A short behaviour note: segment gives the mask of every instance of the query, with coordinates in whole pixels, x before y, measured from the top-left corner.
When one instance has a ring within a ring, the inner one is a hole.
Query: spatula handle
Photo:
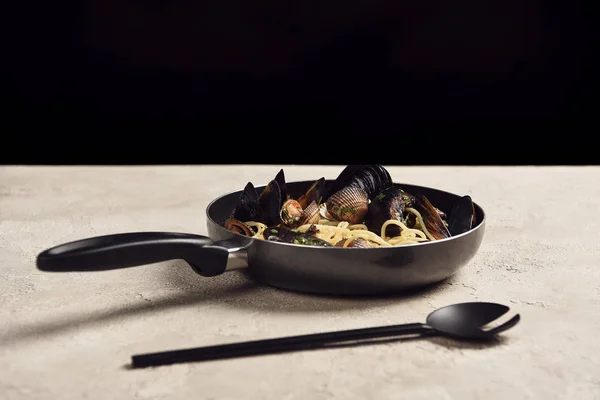
[[[132,356],[132,368],[139,368],[188,362],[195,362],[255,355],[279,353],[293,351],[314,349],[347,342],[378,338],[389,338],[404,335],[434,333],[435,331],[427,325],[419,323],[410,323],[412,324],[395,325],[330,332],[285,337],[203,347],[136,355]]]

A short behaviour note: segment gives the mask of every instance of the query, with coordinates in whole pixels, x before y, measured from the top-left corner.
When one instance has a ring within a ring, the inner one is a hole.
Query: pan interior
[[[394,183],[394,186],[400,187],[407,192],[413,194],[420,193],[426,196],[431,202],[436,207],[447,213],[451,210],[455,203],[462,195],[455,194],[437,189],[428,187],[401,183]],[[207,217],[214,223],[224,228],[225,220],[232,214],[242,190],[238,190],[224,195],[212,201],[207,208]],[[287,183],[287,189],[291,196],[296,198],[302,195],[315,181],[293,181]],[[475,224],[471,230],[475,229],[485,221],[485,214],[482,208],[477,204],[476,199],[473,199],[475,205],[476,219]],[[255,186],[259,194],[266,185]],[[334,181],[328,180],[327,184]]]
[[[249,271],[256,280],[275,287],[302,292],[335,295],[374,295],[398,292],[437,283],[451,276],[470,261],[479,248],[484,232],[485,213],[476,203],[477,218],[475,227],[468,232],[446,239],[418,244],[367,249],[305,246],[254,239],[231,232],[224,227],[224,222],[232,213],[242,190],[240,190],[222,196],[207,206],[207,224],[210,237],[216,240],[227,240],[244,247],[247,251]],[[461,196],[432,188],[406,184],[394,183],[409,193],[422,193],[439,209],[448,212]],[[300,197],[315,181],[287,182],[288,192],[294,197]],[[266,186],[255,186],[259,192]]]

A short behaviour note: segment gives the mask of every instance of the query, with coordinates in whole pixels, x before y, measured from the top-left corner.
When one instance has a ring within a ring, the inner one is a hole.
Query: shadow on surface
[[[481,341],[473,340],[475,341],[461,340],[442,336],[428,337],[428,341],[435,344],[446,348],[450,350],[459,350],[474,349],[474,350],[490,348],[505,345],[509,342],[508,338],[504,336],[498,336],[494,337],[489,340]]]
[[[137,367],[130,363],[124,365],[123,368],[127,370],[131,370],[150,367],[165,366],[184,363],[191,363],[215,361],[229,359],[235,359],[270,355],[286,353],[291,353],[311,351],[346,348],[369,345],[388,344],[399,342],[405,342],[413,340],[423,339],[425,335],[409,335],[401,337],[393,338],[378,338],[358,341],[337,343],[332,343],[310,348],[309,347],[300,349],[273,351],[269,351],[259,354],[250,354],[232,356],[220,355],[218,357],[204,360],[188,361],[180,361],[172,360],[172,362],[165,362],[161,365]],[[175,349],[173,350],[168,350],[165,352],[176,352],[180,349]],[[136,357],[140,355],[135,355],[132,357]],[[156,354],[154,353],[146,353],[149,354]]]
[[[447,289],[460,277],[458,273],[444,281],[422,287],[400,291],[395,293],[360,295],[343,295],[312,293],[282,289],[262,283],[253,279],[247,269],[226,273],[219,277],[209,279],[200,277],[191,271],[183,273],[174,269],[164,269],[161,277],[166,285],[179,287],[182,296],[205,292],[208,286],[214,286],[213,290],[223,285],[224,276],[238,274],[238,278],[243,278],[249,286],[247,290],[236,296],[219,303],[225,306],[237,308],[246,308],[256,311],[279,312],[287,313],[294,312],[320,312],[341,311],[347,309],[359,309],[384,306],[390,304],[421,297],[432,297]],[[191,302],[203,301],[201,299],[196,299]]]
[[[185,265],[169,265],[162,269],[157,278],[173,288],[161,297],[144,298],[145,301],[127,304],[117,309],[111,308],[92,313],[68,315],[59,315],[54,319],[18,325],[18,321],[0,340],[3,343],[13,343],[34,339],[38,339],[79,329],[92,327],[154,312],[207,304],[212,304],[222,307],[240,308],[258,311],[281,313],[312,313],[364,309],[381,307],[421,297],[431,298],[448,288],[457,275],[437,284],[396,294],[361,296],[328,296],[294,292],[271,287],[257,282],[248,277],[245,271],[229,272],[217,277],[209,278],[199,277]]]
[[[465,349],[480,350],[504,345],[508,342],[507,338],[500,336],[484,341],[474,341],[458,340],[446,337],[438,336],[434,333],[427,333],[425,334],[416,334],[390,338],[375,338],[371,339],[328,344],[314,347],[301,348],[292,350],[268,351],[258,354],[251,354],[228,356],[222,354],[205,360],[190,360],[182,361],[174,358],[171,360],[167,357],[158,365],[152,365],[134,366],[132,362],[124,365],[122,368],[126,370],[131,370],[143,368],[174,365],[173,364],[206,362],[230,359],[234,359],[288,353],[348,348],[361,346],[391,344],[420,340],[426,340],[434,344],[439,345],[451,350],[456,349],[461,350]],[[174,349],[161,352],[161,353],[176,352],[185,349]],[[148,353],[131,356],[136,357],[150,355],[159,353]]]

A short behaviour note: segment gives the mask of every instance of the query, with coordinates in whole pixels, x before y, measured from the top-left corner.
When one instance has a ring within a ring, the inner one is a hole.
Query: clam
[[[339,190],[329,197],[326,203],[327,212],[329,216],[338,221],[346,221],[352,224],[363,222],[369,207],[369,200],[367,192],[363,189],[357,186],[347,186],[344,188]]]
[[[308,206],[303,209],[302,215],[299,221],[299,225],[310,224],[317,224],[321,218],[320,214],[320,210],[318,205],[316,201],[312,201]]]

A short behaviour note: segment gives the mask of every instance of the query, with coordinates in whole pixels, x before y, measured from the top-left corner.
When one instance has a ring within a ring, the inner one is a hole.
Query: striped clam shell
[[[357,186],[348,186],[339,190],[329,197],[326,203],[328,214],[337,221],[346,221],[352,224],[361,223],[363,222],[368,211],[369,201],[367,192],[363,189]]]
[[[300,225],[309,224],[316,224],[319,222],[320,218],[319,206],[317,205],[316,201],[312,201],[303,211],[299,223]]]

